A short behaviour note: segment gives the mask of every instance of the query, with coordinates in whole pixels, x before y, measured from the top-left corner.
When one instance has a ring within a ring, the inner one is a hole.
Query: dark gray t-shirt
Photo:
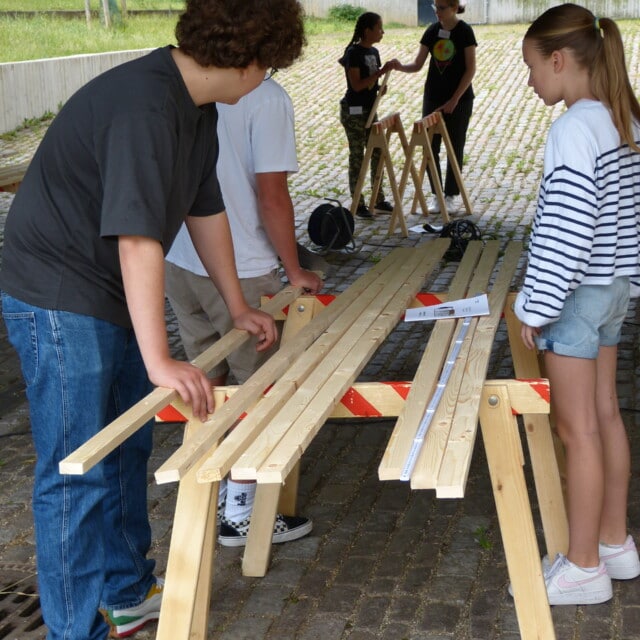
[[[217,111],[214,103],[196,107],[171,56],[171,47],[165,47],[99,75],[71,97],[49,127],[10,208],[5,229],[0,287],[12,296],[36,306],[93,316],[123,326],[130,326],[119,261],[117,237],[121,235],[140,235],[160,241],[166,254],[186,215],[207,216],[225,209],[215,170],[218,152],[216,131]]]

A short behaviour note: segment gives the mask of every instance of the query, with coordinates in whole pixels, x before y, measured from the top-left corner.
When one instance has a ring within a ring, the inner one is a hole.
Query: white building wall
[[[540,0],[468,0],[464,19],[474,25],[487,22],[496,24],[503,23],[523,23],[530,22],[548,8],[561,3],[560,1]],[[362,7],[381,14],[384,22],[397,22],[411,26],[417,25],[418,7],[418,0],[344,0],[301,0],[308,15],[325,18],[330,7],[341,4],[349,4]],[[589,0],[587,7],[596,14],[616,19],[640,17],[640,0]]]

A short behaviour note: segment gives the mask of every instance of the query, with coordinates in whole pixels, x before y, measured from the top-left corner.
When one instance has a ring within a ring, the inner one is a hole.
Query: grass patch
[[[70,18],[41,13],[28,17],[6,15],[0,17],[0,62],[11,62],[72,55],[157,47],[175,43],[174,32],[179,13],[171,14],[131,15],[107,30],[97,18],[88,25],[83,16]],[[344,34],[345,47],[353,30],[353,23],[315,18],[307,18],[304,23],[307,36]]]
[[[84,3],[79,0],[0,0],[0,11],[84,11]],[[185,4],[184,0],[126,0],[127,10],[133,11],[144,10],[169,10],[180,11],[184,8]],[[90,4],[92,11],[97,11],[102,6],[100,0],[91,0]],[[121,7],[121,0],[117,2],[118,7]]]
[[[175,43],[174,29],[177,18],[166,16],[149,15],[131,16],[121,24],[107,30],[96,20],[88,26],[83,19],[69,19],[41,14],[31,18],[22,18],[0,17],[0,62],[18,61],[80,54],[155,47]]]

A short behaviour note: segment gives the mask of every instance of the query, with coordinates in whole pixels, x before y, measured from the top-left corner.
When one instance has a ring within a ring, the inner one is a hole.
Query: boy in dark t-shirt
[[[6,224],[0,280],[4,317],[10,341],[18,351],[27,389],[37,459],[33,501],[40,600],[49,640],[102,640],[131,634],[159,613],[163,584],[153,576],[154,561],[145,558],[151,542],[146,503],[147,463],[151,449],[151,424],[147,424],[83,476],[59,475],[58,462],[151,391],[150,383],[175,389],[201,420],[214,409],[210,385],[204,371],[170,357],[164,318],[164,256],[185,219],[201,259],[228,306],[236,327],[256,335],[265,349],[277,338],[273,318],[246,305],[237,277],[229,228],[216,175],[216,102],[233,104],[261,83],[269,67],[286,68],[300,55],[304,40],[301,5],[295,0],[228,2],[224,0],[189,0],[176,28],[178,47],[165,47],[100,75],[72,96],[54,120],[37,151],[10,210]]]

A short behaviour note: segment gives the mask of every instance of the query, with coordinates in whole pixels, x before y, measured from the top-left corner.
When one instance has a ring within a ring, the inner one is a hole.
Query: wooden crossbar
[[[11,192],[16,192],[23,179],[31,160],[4,167],[0,167],[0,191]]]

